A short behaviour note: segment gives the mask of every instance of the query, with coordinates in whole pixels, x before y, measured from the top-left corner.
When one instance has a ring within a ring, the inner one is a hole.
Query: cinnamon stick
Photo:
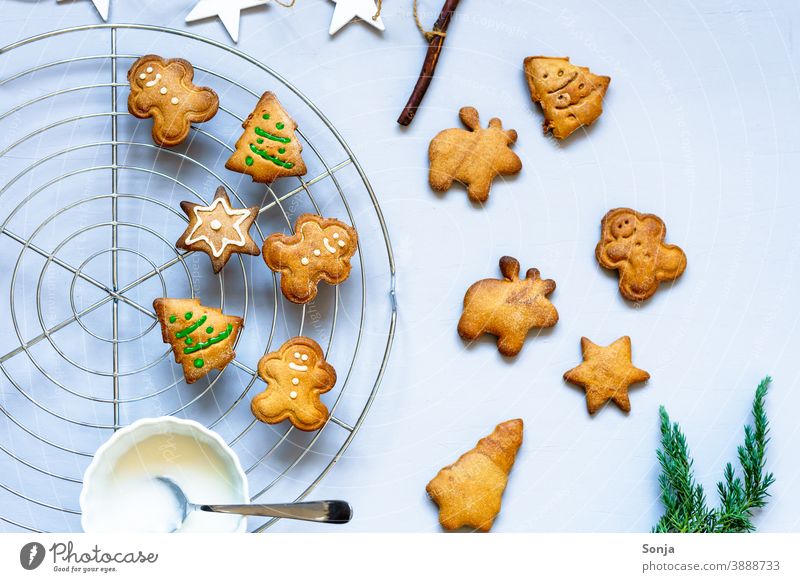
[[[401,125],[406,126],[410,124],[416,113],[432,80],[445,40],[445,34],[453,14],[458,5],[460,0],[446,0],[438,18],[428,36],[429,47],[417,82],[406,105],[397,121]]]

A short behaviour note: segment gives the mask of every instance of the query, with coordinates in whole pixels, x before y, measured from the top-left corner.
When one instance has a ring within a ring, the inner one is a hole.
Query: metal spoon
[[[189,513],[197,510],[208,512],[291,519],[328,523],[341,524],[348,523],[352,517],[352,509],[349,503],[345,501],[336,500],[274,504],[242,504],[220,505],[201,505],[190,502],[181,487],[169,477],[159,476],[155,479],[162,482],[171,490],[178,502],[180,519],[174,530],[179,530]]]

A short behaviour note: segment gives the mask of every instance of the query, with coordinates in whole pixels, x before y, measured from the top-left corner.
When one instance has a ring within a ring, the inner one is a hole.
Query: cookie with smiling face
[[[188,61],[181,59],[165,59],[157,55],[145,55],[134,62],[128,73],[131,90],[128,100],[129,113],[138,118],[153,118],[152,136],[155,143],[161,146],[169,147],[177,145],[184,141],[188,135],[192,123],[208,121],[217,114],[219,103],[218,96],[211,88],[198,86],[193,83],[194,69]]]
[[[303,214],[297,219],[293,236],[277,233],[270,235],[265,241],[263,247],[264,260],[272,271],[281,273],[281,290],[286,298],[297,304],[304,304],[313,300],[317,295],[319,282],[324,281],[332,285],[338,285],[348,278],[351,270],[350,260],[357,250],[358,238],[356,230],[350,226],[334,218],[326,218],[311,214]]]
[[[569,57],[549,57],[537,56],[524,59],[524,69],[532,100],[540,104],[546,117],[543,126],[544,132],[552,131],[553,136],[563,140],[581,126],[592,124],[602,113],[602,102],[611,80],[610,77],[595,75],[588,68],[576,66],[569,62]]]
[[[320,395],[331,390],[336,382],[336,373],[333,367],[325,361],[324,354],[320,346],[312,339],[301,336],[286,341],[280,349],[261,358],[258,367],[259,376],[267,383],[267,389],[254,397],[251,403],[251,411],[257,419],[268,424],[275,424],[287,419],[297,428],[304,431],[313,431],[323,427],[329,416],[328,408],[320,401]]]
[[[682,249],[676,245],[664,243],[666,232],[666,225],[658,216],[651,214],[643,214],[628,208],[617,208],[608,212],[601,221],[601,238],[596,247],[596,256],[599,263],[607,269],[616,269],[619,273],[619,288],[622,295],[632,301],[643,301],[653,295],[661,282],[674,280],[684,272],[687,262],[686,256]]]

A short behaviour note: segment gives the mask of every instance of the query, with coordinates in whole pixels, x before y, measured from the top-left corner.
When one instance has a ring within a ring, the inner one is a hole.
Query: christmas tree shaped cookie
[[[501,498],[507,484],[508,476],[513,465],[523,437],[523,421],[519,418],[498,424],[493,433],[478,442],[477,446],[463,455],[454,463],[440,470],[436,477],[428,483],[426,490],[432,499],[439,507],[439,520],[444,529],[453,530],[466,526],[481,531],[490,531],[495,518],[501,509]]]
[[[576,66],[569,62],[569,57],[538,57],[527,57],[524,61],[524,69],[529,86],[532,100],[540,104],[544,112],[545,120],[543,126],[545,133],[552,130],[553,136],[559,139],[564,139],[581,126],[592,124],[602,114],[602,101],[610,83],[610,77],[595,75],[588,68]]]
[[[328,408],[320,401],[320,395],[331,390],[336,382],[336,373],[334,368],[326,362],[321,347],[312,339],[301,336],[286,341],[280,349],[261,358],[258,367],[259,376],[267,383],[267,389],[255,396],[251,403],[251,410],[257,419],[266,423],[275,424],[287,419],[297,428],[304,431],[312,431],[321,428],[329,417]]]
[[[264,92],[254,110],[243,123],[244,132],[237,142],[234,152],[226,164],[226,169],[250,175],[254,182],[269,183],[281,177],[304,175],[307,171],[301,155],[302,147],[295,134],[297,125],[283,108],[275,95],[271,92]]]
[[[153,305],[162,328],[162,338],[164,343],[171,344],[176,362],[182,365],[186,383],[192,383],[209,373],[213,369],[221,370],[235,358],[234,343],[243,323],[242,318],[223,314],[219,309],[203,306],[199,299],[183,299],[159,298],[154,301]]]

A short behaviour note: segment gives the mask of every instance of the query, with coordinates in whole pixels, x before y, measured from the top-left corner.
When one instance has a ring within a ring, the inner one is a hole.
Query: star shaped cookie
[[[564,373],[564,380],[585,388],[588,411],[593,414],[611,399],[622,411],[629,412],[631,408],[628,391],[631,384],[647,381],[650,377],[649,373],[632,365],[630,336],[623,336],[607,347],[599,346],[585,337],[581,337],[581,347],[583,355],[583,363]]]
[[[207,206],[185,201],[181,202],[181,207],[189,218],[189,224],[186,230],[176,243],[176,247],[188,250],[206,252],[209,256],[215,273],[219,273],[233,253],[260,255],[260,249],[250,236],[249,231],[259,212],[258,206],[241,209],[232,208],[229,197],[224,187],[220,186],[216,191],[213,202]]]

